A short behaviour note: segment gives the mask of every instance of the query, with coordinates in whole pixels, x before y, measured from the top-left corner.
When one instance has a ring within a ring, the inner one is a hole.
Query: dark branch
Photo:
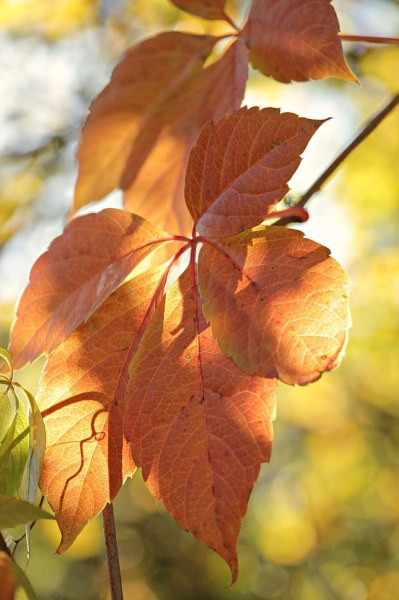
[[[120,568],[116,534],[114,517],[112,503],[107,503],[103,511],[103,526],[106,549],[107,563],[112,600],[123,600],[122,582]]]
[[[399,102],[399,92],[392,97],[388,104],[380,111],[373,116],[369,122],[359,134],[339,155],[326,169],[320,176],[304,194],[296,205],[298,207],[304,207],[310,198],[319,191],[322,186],[337,169],[350,153],[366,139],[382,121],[396,106]],[[297,222],[300,220],[292,215],[288,217],[284,217],[275,222],[274,225],[283,226],[293,222]]]

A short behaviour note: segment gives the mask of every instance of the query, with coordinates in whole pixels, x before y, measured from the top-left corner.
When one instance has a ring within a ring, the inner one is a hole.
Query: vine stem
[[[103,526],[106,549],[107,562],[111,595],[112,600],[123,600],[122,584],[116,534],[114,516],[112,503],[107,503],[102,513],[103,517]]]
[[[385,37],[367,36],[357,35],[343,34],[339,34],[340,39],[344,41],[350,41],[380,44],[399,44],[399,38],[393,37]]]
[[[373,116],[365,127],[361,131],[358,135],[337,157],[325,170],[320,176],[304,194],[295,206],[298,207],[303,207],[314,194],[319,191],[322,186],[336,170],[351,152],[367,138],[382,121],[399,103],[399,93],[396,93],[391,99],[386,106]],[[291,217],[284,217],[275,222],[274,225],[283,226],[296,221],[300,220],[294,216]]]

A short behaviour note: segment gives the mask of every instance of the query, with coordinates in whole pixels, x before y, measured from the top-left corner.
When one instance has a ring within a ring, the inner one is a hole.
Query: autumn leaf
[[[187,12],[206,19],[213,20],[225,20],[226,16],[225,11],[225,0],[172,0],[173,4],[179,8]]]
[[[290,113],[282,113],[277,109],[244,108],[231,115],[222,118],[215,124],[209,124],[204,127],[195,146],[192,150],[187,170],[185,193],[186,202],[198,233],[208,237],[228,236],[258,224],[268,215],[275,204],[285,196],[289,189],[287,183],[301,162],[300,155],[314,133],[323,121],[309,120]]]
[[[186,82],[169,100],[176,116],[175,122],[169,117],[169,123],[162,131],[148,161],[141,169],[133,185],[124,194],[124,204],[126,209],[138,212],[165,229],[187,235],[191,231],[192,221],[184,203],[184,183],[188,158],[191,150],[204,123],[239,108],[244,94],[248,71],[247,51],[241,40],[236,40],[220,59]]]
[[[75,211],[88,202],[99,199],[118,186],[126,191],[125,207],[149,218],[151,222],[186,234],[189,222],[183,200],[184,175],[189,152],[203,124],[239,107],[243,98],[248,69],[246,48],[241,40],[235,42],[219,61],[203,70],[203,65],[219,38],[171,32],[156,36],[131,49],[114,71],[109,84],[91,105],[90,114],[84,126],[78,155],[79,171],[74,204]]]
[[[129,401],[126,422],[126,436],[131,440],[133,456],[137,465],[142,466],[143,476],[156,499],[162,499],[167,509],[184,529],[192,531],[196,537],[223,557],[231,568],[233,582],[237,575],[236,541],[252,487],[258,476],[260,464],[269,460],[271,447],[271,423],[274,413],[274,398],[275,381],[245,376],[229,359],[222,355],[202,315],[195,276],[187,270],[167,293],[147,328],[130,368]]]
[[[99,213],[86,215],[73,220],[51,244],[48,251],[38,259],[31,270],[30,281],[19,302],[16,319],[12,331],[10,349],[14,362],[14,366],[18,368],[33,360],[43,353],[48,353],[56,347],[99,307],[112,291],[120,284],[133,268],[162,242],[163,233],[140,217],[127,212],[114,209],[106,209]]]
[[[0,573],[1,589],[0,596],[1,600],[15,600],[16,583],[16,579],[13,572],[12,561],[13,563],[11,556],[4,551],[0,551]]]
[[[136,138],[143,138],[142,145],[149,152],[151,145],[155,143],[159,132],[158,127],[169,93],[185,79],[201,69],[216,40],[209,36],[198,36],[176,32],[167,32],[149,39],[130,49],[114,70],[110,82],[90,106],[90,113],[83,128],[80,146],[78,151],[79,171],[75,194],[74,205],[75,210],[89,202],[101,198],[118,186],[124,174],[127,162],[132,152]],[[150,124],[153,119],[158,120],[155,130]]]
[[[347,275],[334,259],[330,258],[328,249],[304,237],[301,232],[280,227],[261,227],[240,235],[204,245],[199,256],[199,277],[204,313],[221,348],[246,374],[267,377],[276,377],[289,384],[305,384],[317,380],[324,371],[329,371],[338,365],[346,342],[349,323],[347,290],[348,282]]]
[[[264,74],[284,83],[288,83],[292,80],[297,81],[315,80],[330,77],[338,77],[358,84],[358,80],[345,61],[340,40],[338,36],[339,24],[335,11],[328,0],[253,0],[247,23],[242,32],[242,36],[250,51],[250,59],[254,67],[258,69]]]
[[[63,538],[57,552],[63,552],[70,546],[89,520],[98,514],[116,495],[127,476],[132,475],[134,468],[130,455],[130,451],[123,435],[123,426],[128,380],[128,367],[139,340],[140,328],[151,313],[150,306],[165,267],[160,267],[134,278],[118,288],[87,322],[81,325],[52,355],[47,362],[41,382],[40,406],[44,414],[48,435],[47,446],[41,480],[41,488],[56,515]]]
[[[62,531],[61,552],[69,546],[90,518],[99,513],[134,469],[128,448],[154,496],[162,501],[181,526],[222,556],[230,567],[233,582],[237,575],[237,536],[261,462],[269,460],[271,445],[271,422],[274,412],[275,377],[289,383],[306,384],[337,365],[346,342],[349,315],[346,291],[347,276],[324,247],[303,237],[302,233],[280,227],[252,227],[264,219],[287,191],[287,183],[300,161],[300,155],[320,123],[273,109],[242,109],[204,128],[189,158],[185,184],[186,203],[194,220],[193,239],[165,234],[141,218],[121,210],[107,210],[73,220],[33,267],[30,284],[22,297],[11,339],[21,362],[56,348],[46,364],[39,401],[46,420],[48,444],[41,481],[42,490],[48,497]],[[164,242],[177,242],[181,246],[168,264],[140,275],[130,273],[147,254]],[[180,261],[188,250],[191,258],[188,269]],[[227,52],[236,52],[241,42],[235,42]]]

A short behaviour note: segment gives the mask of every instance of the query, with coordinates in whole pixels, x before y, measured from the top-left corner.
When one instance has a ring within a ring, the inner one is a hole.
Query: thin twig
[[[114,517],[112,503],[107,503],[102,513],[103,517],[103,526],[106,549],[107,563],[112,600],[123,600],[122,582],[120,568],[116,534]]]
[[[326,169],[320,176],[304,194],[296,205],[303,207],[314,194],[319,191],[322,186],[355,148],[367,138],[370,134],[395,107],[399,102],[399,92],[393,96],[388,104],[380,111],[374,115],[366,126],[359,134],[338,156]],[[283,226],[293,222],[297,222],[299,220],[294,217],[284,217],[275,222],[274,225]]]
[[[15,545],[12,555],[14,555],[18,545],[22,540],[26,538],[27,533],[26,531],[18,538],[13,540],[13,541]],[[44,497],[42,494],[40,501],[38,505],[39,508],[41,508],[44,502]],[[36,525],[37,521],[32,521],[29,526],[29,530],[31,531],[35,525]]]
[[[339,34],[340,39],[344,41],[351,41],[368,43],[381,44],[399,44],[399,38],[393,37],[387,37],[367,36],[357,35],[343,34]]]

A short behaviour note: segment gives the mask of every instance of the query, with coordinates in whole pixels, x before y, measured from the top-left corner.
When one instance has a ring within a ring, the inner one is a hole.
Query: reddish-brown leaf
[[[16,368],[20,367],[44,353],[49,353],[71,334],[74,330],[98,308],[109,295],[124,279],[136,265],[158,246],[164,234],[142,218],[125,211],[114,209],[105,209],[99,213],[89,214],[73,220],[65,229],[63,233],[53,241],[48,250],[36,262],[31,270],[30,281],[19,302],[16,321],[12,329],[10,348]]]
[[[351,70],[344,59],[341,42],[338,35],[339,25],[336,14],[329,0],[253,0],[252,6],[247,23],[243,30],[242,35],[250,51],[250,58],[253,66],[265,74],[282,82],[314,80],[330,77],[337,77],[354,82],[358,82],[357,78]]]
[[[196,225],[196,230],[202,235],[209,237],[219,237],[231,235],[258,224],[266,217],[277,202],[282,199],[289,189],[287,183],[301,162],[300,156],[315,131],[323,122],[299,117],[290,113],[282,113],[277,109],[243,108],[229,116],[223,117],[215,124],[208,123],[203,129],[195,146],[191,152],[187,170],[185,190],[186,203]]]
[[[137,174],[134,165],[137,161],[138,155],[131,162],[128,171],[130,179],[122,183],[123,188],[129,187],[134,173],[135,181],[125,195],[125,208],[138,212],[169,231],[185,234],[191,232],[192,222],[184,201],[184,181],[189,154],[204,123],[239,108],[244,94],[248,71],[247,51],[241,40],[236,40],[218,61],[190,78],[168,98],[168,106],[164,107],[164,116],[167,121],[147,161]]]
[[[231,238],[204,245],[199,255],[199,277],[204,313],[223,352],[234,360],[245,373],[269,377],[276,377],[289,384],[306,384],[319,378],[322,373],[337,366],[344,348],[350,323],[347,294],[348,277],[336,261],[330,257],[328,249],[306,238],[300,232],[279,227],[260,227]]]
[[[224,20],[226,16],[225,9],[226,0],[171,0],[175,6],[187,12],[206,19],[213,20]]]
[[[0,551],[0,585],[1,583],[0,592],[0,600],[15,600],[15,596],[17,583],[13,570],[12,563],[12,559],[10,555],[4,551]]]
[[[134,467],[130,457],[130,451],[123,435],[123,426],[128,380],[128,366],[139,342],[141,329],[145,324],[151,310],[151,303],[162,275],[162,267],[138,276],[118,288],[87,322],[80,326],[52,355],[47,362],[41,384],[39,403],[45,418],[47,437],[47,446],[40,486],[55,513],[63,537],[58,552],[66,550],[90,519],[97,515],[115,496],[127,476],[132,474]]]
[[[152,222],[177,233],[186,233],[189,228],[189,219],[183,199],[184,175],[189,152],[201,128],[206,121],[236,109],[240,106],[244,94],[248,68],[246,47],[241,40],[235,42],[219,61],[203,70],[203,64],[218,38],[172,32],[157,36],[132,49],[114,71],[110,83],[92,104],[90,114],[83,129],[81,145],[78,152],[79,172],[75,198],[75,209],[93,200],[99,199],[117,186],[125,190],[125,207],[146,216]]]
[[[175,32],[168,32],[149,39],[130,49],[114,70],[110,82],[90,106],[90,113],[83,128],[81,142],[78,152],[79,172],[74,201],[75,210],[91,201],[99,199],[120,185],[126,169],[126,164],[134,148],[135,141],[140,139],[142,148],[148,153],[152,145],[156,142],[161,114],[169,94],[175,87],[179,87],[185,79],[201,69],[215,42],[215,38],[208,36],[200,36]],[[150,125],[156,120],[156,128]]]
[[[233,582],[237,575],[236,541],[252,487],[258,476],[260,463],[269,460],[271,447],[271,422],[274,412],[274,397],[275,381],[246,376],[228,358],[224,357],[203,318],[193,272],[186,271],[167,293],[147,329],[130,369],[131,377],[126,426],[126,435],[132,444],[133,457],[137,465],[142,465],[144,478],[155,497],[161,499],[182,527],[192,532],[203,543],[215,550],[230,566]]]

